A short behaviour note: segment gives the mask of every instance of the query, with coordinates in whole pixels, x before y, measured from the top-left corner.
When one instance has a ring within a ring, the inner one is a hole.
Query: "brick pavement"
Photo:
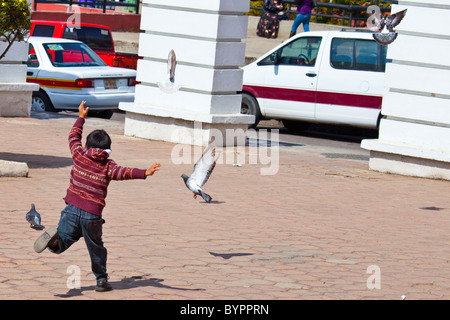
[[[244,163],[241,168],[224,163],[218,164],[205,190],[212,195],[214,203],[207,204],[199,199],[193,200],[180,178],[181,173],[190,173],[192,164],[174,164],[171,158],[173,144],[123,136],[123,124],[116,121],[88,118],[85,133],[99,127],[106,129],[113,138],[112,158],[120,164],[145,168],[155,161],[162,163],[161,171],[145,181],[111,182],[105,212],[104,241],[109,253],[108,268],[113,291],[99,294],[93,290],[95,283],[84,241],[80,241],[59,257],[47,251],[37,255],[32,249],[33,241],[42,232],[31,229],[24,219],[31,203],[35,203],[46,227],[57,225],[67,185],[71,161],[66,139],[75,118],[69,115],[48,118],[0,118],[1,149],[0,158],[15,161],[26,161],[30,167],[29,178],[0,178],[0,299],[165,299],[395,299],[446,299],[450,298],[449,240],[450,218],[449,182],[390,175],[369,171],[367,161],[333,158],[309,151],[308,145],[280,147],[280,167],[277,175],[265,176],[259,173],[266,165]],[[71,265],[79,266],[81,273],[81,288],[68,290],[67,281],[72,274],[66,272]],[[369,266],[378,266],[380,273],[380,289],[367,289],[367,279],[377,274],[367,273]],[[245,154],[256,151],[255,147],[246,147]],[[229,154],[239,150],[228,148],[222,152]]]

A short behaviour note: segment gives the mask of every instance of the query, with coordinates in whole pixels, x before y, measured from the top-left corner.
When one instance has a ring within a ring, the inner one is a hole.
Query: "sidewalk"
[[[105,212],[104,241],[108,251],[108,270],[114,291],[100,294],[94,291],[95,280],[90,268],[90,261],[83,239],[59,256],[46,251],[40,254],[33,252],[33,241],[42,232],[31,229],[24,217],[33,202],[42,216],[44,227],[56,226],[64,204],[62,198],[68,185],[71,160],[66,137],[75,119],[75,115],[41,115],[36,118],[0,118],[0,133],[3,138],[0,151],[1,159],[27,162],[30,168],[29,178],[0,178],[0,299],[93,299],[145,299],[156,300],[179,299],[401,299],[450,299],[450,235],[449,182],[383,174],[369,171],[367,161],[327,157],[312,151],[309,145],[280,146],[279,170],[276,175],[260,175],[260,169],[269,165],[245,163],[240,167],[227,163],[218,164],[204,190],[214,198],[211,204],[192,198],[179,175],[192,171],[192,164],[174,164],[171,157],[173,144],[123,136],[123,122],[88,118],[85,128],[85,135],[95,128],[103,128],[109,132],[113,140],[111,157],[120,164],[146,168],[156,161],[162,164],[161,170],[145,181],[111,182]],[[71,289],[67,287],[74,275],[70,265],[80,269],[81,289]],[[224,155],[233,155],[235,150],[249,155],[259,150],[254,147],[248,147],[244,150],[224,149]]]
[[[256,33],[256,27],[260,17],[249,16],[248,24],[247,39],[242,40],[246,43],[246,50],[245,54],[248,60],[254,60],[283,42],[288,39],[293,22],[292,20],[288,21],[284,20],[280,21],[279,35],[277,39],[269,39],[257,36]],[[121,52],[134,53],[138,54],[138,47],[139,33],[121,32],[113,32],[113,38],[115,45],[116,51]],[[329,25],[310,23],[310,31],[323,30],[341,30],[343,26]],[[303,26],[301,25],[296,32],[300,33],[303,32]]]

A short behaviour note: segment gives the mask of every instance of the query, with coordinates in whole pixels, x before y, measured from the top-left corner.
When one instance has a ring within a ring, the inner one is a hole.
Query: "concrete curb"
[[[14,162],[10,161],[0,160],[0,177],[27,177],[29,169],[27,164],[23,162]]]

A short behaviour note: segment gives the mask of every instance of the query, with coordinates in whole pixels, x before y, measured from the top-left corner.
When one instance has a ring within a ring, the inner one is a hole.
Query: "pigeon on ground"
[[[30,227],[37,230],[41,230],[45,228],[41,224],[41,217],[39,213],[35,210],[35,205],[31,203],[31,207],[30,211],[26,214],[26,220],[30,223]]]
[[[212,172],[216,164],[217,160],[215,156],[215,147],[208,146],[201,157],[196,163],[194,167],[193,171],[190,177],[185,174],[181,175],[188,189],[194,193],[193,198],[196,199],[197,195],[200,195],[207,203],[211,203],[211,198],[208,194],[204,193],[201,187],[206,183]]]
[[[377,43],[384,46],[392,43],[396,39],[398,34],[394,29],[396,26],[400,24],[406,13],[407,9],[390,15],[385,18],[383,17],[380,19],[376,19],[376,27],[380,32],[373,34],[373,37]]]
[[[159,82],[157,83],[160,89],[164,92],[169,94],[177,92],[180,89],[181,85],[175,84],[175,71],[177,62],[176,57],[174,50],[170,50],[168,57],[167,68],[167,79],[163,82]]]

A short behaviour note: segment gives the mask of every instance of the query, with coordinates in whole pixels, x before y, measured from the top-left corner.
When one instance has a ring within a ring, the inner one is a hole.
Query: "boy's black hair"
[[[86,148],[88,149],[92,148],[109,149],[111,148],[111,141],[110,137],[106,131],[101,129],[98,129],[93,131],[87,136],[86,141]]]

